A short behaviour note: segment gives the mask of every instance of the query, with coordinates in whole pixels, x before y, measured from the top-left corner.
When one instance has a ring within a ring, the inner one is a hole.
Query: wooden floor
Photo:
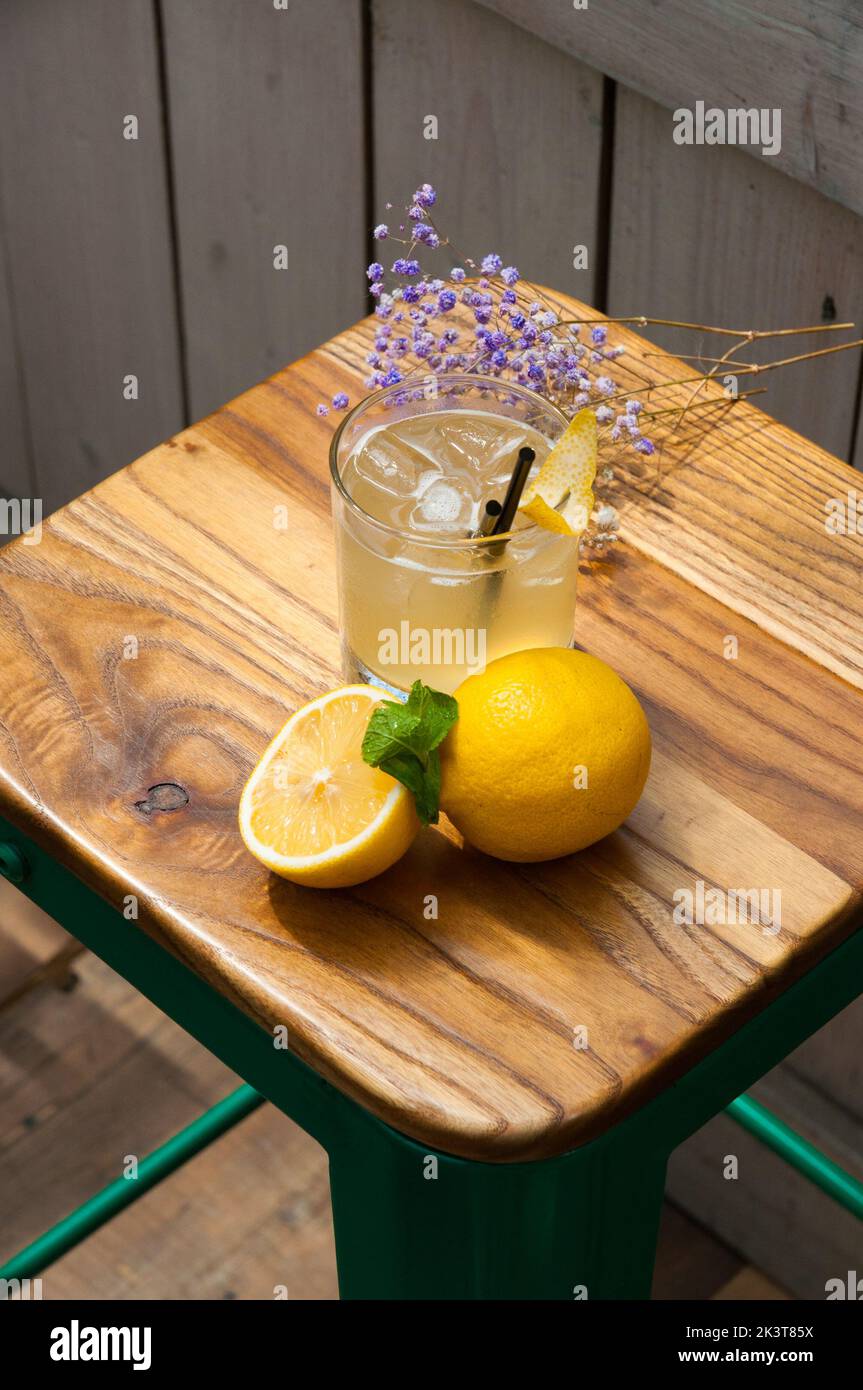
[[[116,1176],[130,1154],[140,1158],[240,1083],[232,1074],[97,959],[81,951],[56,926],[0,881],[0,1260],[6,1258]],[[337,1292],[325,1154],[315,1143],[269,1105],[261,1109],[49,1269],[42,1279],[45,1299],[273,1299],[333,1299]],[[665,1207],[653,1296],[660,1299],[781,1299],[789,1296],[670,1204]]]

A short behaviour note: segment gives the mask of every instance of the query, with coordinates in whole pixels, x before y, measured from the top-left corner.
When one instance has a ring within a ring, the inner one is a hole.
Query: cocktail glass
[[[532,390],[475,374],[453,374],[427,379],[424,386],[401,385],[380,390],[362,401],[344,418],[332,440],[330,458],[337,555],[343,674],[348,681],[370,682],[402,695],[416,679],[448,693],[494,658],[527,648],[571,644],[578,569],[577,540],[523,521],[519,516],[508,534],[477,537],[488,499],[502,500],[521,446],[535,450],[535,471],[568,423],[563,413]]]

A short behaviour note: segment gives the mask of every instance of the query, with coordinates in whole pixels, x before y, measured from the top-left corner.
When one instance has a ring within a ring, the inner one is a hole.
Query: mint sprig
[[[454,697],[431,689],[418,680],[413,684],[406,703],[387,702],[377,707],[372,714],[362,742],[362,755],[366,762],[379,768],[403,784],[414,796],[418,815],[424,824],[436,823],[438,819],[441,774],[438,747],[458,717],[458,705]]]

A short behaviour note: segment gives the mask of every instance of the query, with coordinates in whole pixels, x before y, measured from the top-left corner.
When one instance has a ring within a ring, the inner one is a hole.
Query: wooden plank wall
[[[608,309],[613,315],[645,312],[654,317],[756,329],[849,321],[863,325],[863,225],[859,216],[739,148],[675,145],[670,111],[624,88],[617,88]],[[850,457],[861,363],[859,349],[821,360],[792,366],[758,380],[769,389],[759,405],[842,458]],[[647,330],[659,345],[675,352],[718,355],[728,347],[721,339],[685,330]],[[750,360],[772,361],[826,345],[818,338],[765,341]]]
[[[287,8],[228,0],[127,0],[6,0],[0,11],[0,377],[0,492],[43,497],[47,511],[361,314],[368,221],[426,177],[440,186],[443,222],[460,251],[499,249],[528,275],[620,311],[768,326],[835,315],[863,320],[863,270],[853,132],[860,121],[861,29],[846,0],[837,0],[817,30],[782,27],[774,0],[746,1],[729,13],[707,3],[694,23],[691,0],[662,0],[649,11],[627,0],[580,10],[548,0],[291,0]],[[725,36],[709,99],[747,101],[740,88],[769,57],[769,73],[750,100],[783,106],[783,156],[773,160],[732,148],[674,145],[669,109],[706,85],[707,45],[718,24]],[[858,353],[773,377],[768,409],[834,451],[863,465]],[[810,70],[808,118],[795,64],[787,91],[770,85],[793,40]],[[847,159],[839,171],[828,81],[834,103],[845,92]],[[732,86],[726,50],[730,42],[747,55]],[[684,66],[668,58],[685,33],[696,46]],[[709,352],[709,344],[656,334],[662,345]],[[662,99],[662,106],[602,76],[601,68]],[[138,116],[138,140],[123,139],[123,119]],[[276,245],[288,247],[288,270],[273,267]],[[576,245],[588,247],[588,269],[573,267]],[[138,399],[123,395],[126,375],[138,376]]]
[[[670,108],[691,107],[699,100],[721,108],[754,107],[782,109],[782,149],[766,161],[863,215],[863,13],[858,0],[733,0],[595,0],[478,0],[483,4],[628,87]]]
[[[3,438],[1,484],[15,494],[41,496],[47,511],[84,490],[178,427],[183,416],[154,10],[150,0],[38,0],[6,0],[0,9],[0,178],[9,303],[0,322],[1,395],[19,402],[3,409],[4,426],[12,413],[11,435]],[[124,117],[138,118],[138,140],[124,139]],[[124,398],[125,376],[138,377],[138,400]]]
[[[374,148],[375,219],[386,220],[385,202],[401,207],[421,181],[429,181],[439,190],[438,223],[458,251],[477,259],[494,249],[526,275],[592,301],[596,287],[603,108],[603,76],[466,0],[373,0]],[[578,244],[589,247],[588,268],[575,270],[573,248]],[[553,113],[555,137],[549,141],[549,113]],[[459,260],[444,256],[445,269]]]
[[[183,0],[163,6],[168,108],[176,194],[179,261],[192,419],[197,419],[329,337],[364,313],[367,224],[360,0],[294,0],[287,9],[277,11],[271,3],[238,4],[236,0]],[[287,269],[274,268],[275,246],[287,248]]]
[[[47,512],[363,314],[367,233],[361,0],[293,0],[287,9],[228,0],[125,0],[5,0],[0,10],[0,196],[0,489],[13,495],[42,497]],[[124,116],[138,117],[138,140],[123,139]],[[138,400],[124,398],[125,375],[138,376]],[[287,246],[288,269],[274,269],[274,246]]]

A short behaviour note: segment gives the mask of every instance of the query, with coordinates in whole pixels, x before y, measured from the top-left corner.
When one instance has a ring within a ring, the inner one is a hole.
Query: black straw
[[[488,536],[492,534],[497,520],[502,511],[501,504],[495,499],[489,499],[485,505],[484,512],[478,527],[471,535],[474,539]]]
[[[510,530],[535,457],[535,451],[527,445],[520,449],[500,512],[492,530],[491,535],[504,534]]]

